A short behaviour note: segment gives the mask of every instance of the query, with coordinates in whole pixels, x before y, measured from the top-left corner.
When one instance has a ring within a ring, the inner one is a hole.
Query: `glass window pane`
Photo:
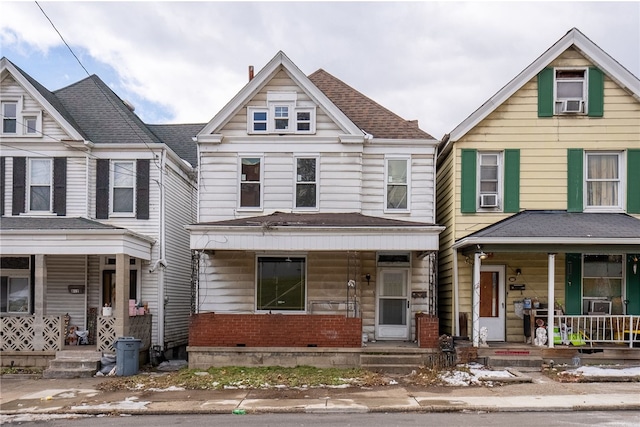
[[[275,129],[278,130],[287,130],[289,121],[288,119],[276,119],[275,122]]]
[[[31,134],[36,133],[36,128],[37,122],[36,118],[25,118],[25,121],[26,133]]]
[[[17,125],[16,119],[5,119],[7,118],[3,119],[3,133],[16,133],[17,128],[16,123]]]
[[[307,208],[316,207],[316,184],[297,184],[296,189],[296,207],[301,208]]]
[[[10,278],[8,288],[8,305],[7,310],[10,312],[28,312],[29,308],[29,293],[28,278]]]
[[[497,180],[498,178],[498,167],[496,166],[482,166],[481,169],[481,180]]]
[[[133,212],[133,188],[113,188],[113,212]]]
[[[17,103],[13,102],[2,103],[3,107],[3,116],[6,118],[16,118],[17,116]]]
[[[387,164],[388,164],[388,183],[407,183],[407,160],[389,160]]]
[[[297,112],[297,120],[300,121],[309,121],[310,119],[310,112]]]
[[[30,202],[29,206],[32,211],[50,211],[50,186],[30,186]]]
[[[297,182],[316,182],[316,159],[297,159]]]
[[[241,186],[241,198],[240,205],[243,207],[260,207],[260,183],[242,183]]]
[[[267,119],[267,112],[263,111],[258,111],[260,112],[254,112],[253,115],[255,121],[266,121]]]
[[[31,159],[30,164],[30,185],[50,185],[51,181],[51,160],[47,159]]]
[[[260,168],[261,158],[243,158],[241,168],[242,172],[242,181],[260,181]]]
[[[573,98],[582,99],[583,97],[583,82],[568,82],[558,81],[557,86],[557,99]]]
[[[383,273],[383,277],[382,296],[406,296],[405,276],[404,272],[393,272],[387,271]]]
[[[587,179],[617,179],[619,170],[618,165],[618,154],[601,154],[597,155],[587,155]]]
[[[300,123],[300,121],[297,125],[298,131],[310,131],[310,123],[306,122]]]
[[[266,257],[258,259],[257,310],[278,310],[301,311],[305,309],[306,294],[305,276],[306,272],[305,265],[305,259],[292,257],[282,258],[269,258]]]
[[[392,209],[407,209],[407,185],[388,185],[387,190],[387,208]]]
[[[381,299],[379,306],[380,310],[379,319],[379,323],[385,325],[406,325],[406,307],[405,309],[406,299]]]
[[[253,130],[256,131],[266,131],[267,129],[267,123],[265,122],[256,122],[255,124],[254,122]]]
[[[134,187],[134,167],[132,162],[118,162],[114,164],[114,187]]]

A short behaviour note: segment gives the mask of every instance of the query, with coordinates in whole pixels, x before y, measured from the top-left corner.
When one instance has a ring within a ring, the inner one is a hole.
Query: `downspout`
[[[90,175],[89,169],[90,167],[89,155],[87,154],[85,157],[85,193],[86,197],[85,202],[85,217],[90,219],[90,191],[89,193],[90,187],[89,183]],[[87,290],[85,287],[85,294]]]
[[[85,281],[84,286],[85,290],[84,295],[84,321],[83,330],[87,331],[88,327],[88,321],[87,317],[88,309],[88,286],[89,282],[88,263],[88,255],[85,255]]]
[[[453,249],[453,298],[454,310],[453,314],[454,316],[453,321],[454,329],[453,331],[455,336],[460,336],[459,307],[459,292],[458,269],[458,253],[457,249]]]
[[[161,268],[157,271],[158,277],[158,318],[157,322],[158,336],[158,343],[164,350],[165,326],[165,271],[166,263],[165,259],[166,251],[165,245],[166,239],[165,232],[166,228],[165,219],[165,190],[164,177],[166,165],[166,149],[163,148],[161,152],[161,161],[159,187],[160,185],[159,198],[160,209],[159,214],[159,259],[155,265],[162,264]]]

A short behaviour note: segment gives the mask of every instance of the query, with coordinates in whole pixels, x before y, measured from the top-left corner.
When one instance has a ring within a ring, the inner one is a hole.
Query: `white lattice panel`
[[[115,317],[110,317],[97,316],[97,350],[102,352],[106,352],[115,353],[115,349],[112,344],[116,341],[115,321]]]
[[[34,316],[16,316],[14,317],[1,317],[0,340],[0,347],[2,351],[34,351],[34,345],[35,331],[34,326],[35,320]]]
[[[44,328],[42,332],[43,336],[44,346],[43,350],[52,350],[57,351],[62,349],[63,335],[62,328],[62,318],[59,316],[44,316]]]

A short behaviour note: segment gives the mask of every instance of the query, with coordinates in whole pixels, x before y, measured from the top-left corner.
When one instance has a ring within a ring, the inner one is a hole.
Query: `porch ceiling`
[[[277,251],[394,250],[437,251],[439,247],[439,233],[445,228],[426,223],[404,221],[373,217],[353,213],[337,214],[285,214],[277,212],[269,215],[209,223],[201,223],[188,226],[191,237],[191,249],[198,250],[214,249],[225,250],[272,250]]]
[[[83,218],[49,217],[44,218],[22,217],[5,217],[0,224],[0,236],[2,243],[0,250],[1,255],[27,255],[34,254],[57,255],[113,255],[121,253],[144,260],[151,260],[151,247],[155,240],[127,229],[97,222]]]

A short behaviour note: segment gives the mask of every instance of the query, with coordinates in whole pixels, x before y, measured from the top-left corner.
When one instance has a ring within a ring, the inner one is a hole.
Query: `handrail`
[[[555,324],[560,334],[560,341],[564,344],[583,345],[597,343],[627,343],[632,349],[634,342],[640,342],[640,316],[626,315],[617,315],[593,314],[591,315],[563,315],[555,316]]]

